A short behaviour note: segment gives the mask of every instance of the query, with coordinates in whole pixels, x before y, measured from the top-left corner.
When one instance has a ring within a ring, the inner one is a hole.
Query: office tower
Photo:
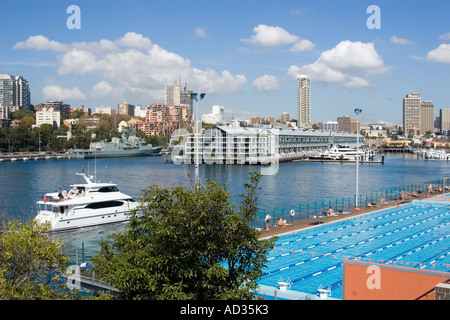
[[[8,107],[14,107],[17,109],[30,109],[31,94],[30,92],[29,85],[27,80],[20,76],[16,76],[5,74],[0,74],[0,105]]]
[[[424,135],[427,131],[431,131],[432,134],[434,130],[434,106],[432,102],[430,101],[424,101],[422,102],[421,103],[421,107],[420,128],[420,133]]]
[[[337,118],[337,124],[338,122],[337,130],[340,131],[346,132],[350,132],[350,120],[351,120],[348,116],[344,115],[342,116]]]
[[[440,132],[442,133],[447,130],[450,130],[450,109],[440,109]]]
[[[403,100],[403,134],[405,137],[411,134],[413,135],[417,133],[417,130],[420,130],[421,126],[420,124],[421,116],[421,98],[420,94],[416,94],[412,93],[407,95]]]
[[[310,78],[305,75],[301,75],[297,77],[298,95],[297,97],[298,101],[298,112],[297,127],[310,127],[310,84],[311,86]]]
[[[165,86],[165,105],[171,105],[180,106],[181,102],[181,86],[180,84],[175,82],[174,84]]]

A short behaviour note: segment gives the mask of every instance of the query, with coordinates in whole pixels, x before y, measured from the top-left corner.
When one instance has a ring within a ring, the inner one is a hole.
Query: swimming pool
[[[355,259],[377,263],[394,264],[416,268],[448,271],[450,262],[450,203],[446,202],[417,200],[408,204],[332,223],[319,225],[311,228],[279,236],[274,249],[269,256],[269,262],[264,271],[264,276],[257,282],[261,285],[277,288],[280,280],[290,282],[290,291],[298,291],[316,295],[320,286],[331,289],[331,297],[342,299],[342,260],[347,259]]]

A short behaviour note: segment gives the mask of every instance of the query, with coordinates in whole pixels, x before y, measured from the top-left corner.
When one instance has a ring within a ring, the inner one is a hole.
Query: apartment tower
[[[299,75],[297,78],[298,94],[297,98],[298,108],[298,113],[297,126],[300,128],[310,127],[310,87],[311,83],[310,78],[305,75]]]
[[[29,85],[27,80],[20,76],[15,76],[7,74],[0,74],[0,105],[7,107],[16,107],[13,109],[30,109],[31,94],[30,92]]]

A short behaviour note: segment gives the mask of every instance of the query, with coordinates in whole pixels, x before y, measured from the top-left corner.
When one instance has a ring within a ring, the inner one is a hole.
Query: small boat
[[[110,183],[92,182],[93,176],[87,176],[83,173],[75,173],[84,178],[85,183],[71,185],[72,189],[68,193],[60,190],[58,192],[46,193],[39,202],[37,200],[37,208],[38,212],[35,219],[38,223],[43,224],[49,223],[51,231],[58,231],[100,225],[127,221],[129,217],[130,212],[138,207],[139,203],[133,200],[133,198],[119,191],[116,184]]]

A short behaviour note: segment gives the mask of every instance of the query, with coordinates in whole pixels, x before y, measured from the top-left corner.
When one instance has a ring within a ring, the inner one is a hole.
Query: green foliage
[[[46,233],[49,227],[39,225],[33,221],[28,224],[23,224],[16,221],[7,222],[3,222],[3,227],[0,231],[0,299],[62,299],[69,298],[70,294],[63,293],[61,285],[59,290],[55,290],[55,284],[59,279],[59,272],[64,268],[68,260],[65,256],[60,253],[61,243],[52,241]]]
[[[245,184],[245,193],[241,195],[241,203],[239,207],[231,204],[229,194],[219,183],[209,180],[189,191],[181,186],[168,190],[152,185],[141,193],[141,210],[133,212],[126,230],[123,234],[113,234],[109,239],[102,242],[101,252],[93,258],[94,270],[105,281],[111,284],[121,292],[119,298],[124,299],[193,299],[202,300],[225,299],[250,299],[254,297],[252,290],[257,288],[256,280],[262,276],[262,270],[267,260],[267,254],[274,245],[274,240],[258,240],[260,232],[250,227],[250,223],[256,212],[259,174],[252,172],[249,182]]]

